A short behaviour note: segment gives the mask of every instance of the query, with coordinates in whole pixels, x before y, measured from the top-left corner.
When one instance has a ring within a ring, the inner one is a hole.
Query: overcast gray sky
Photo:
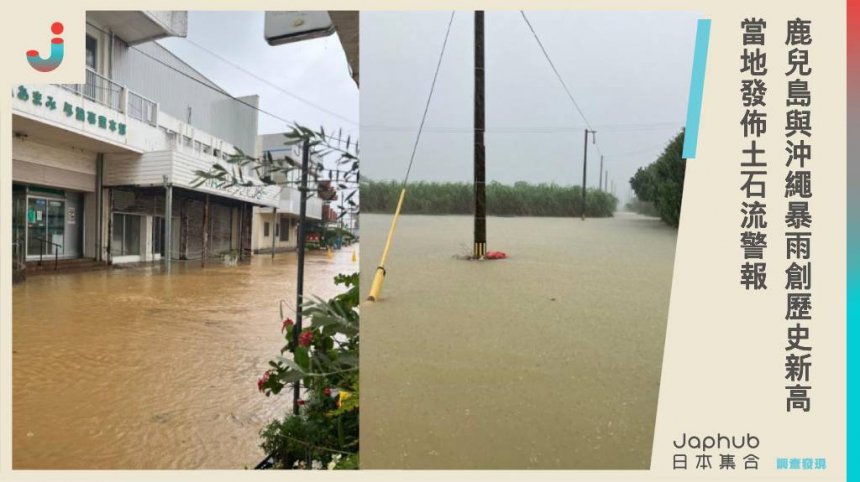
[[[651,163],[684,124],[698,14],[694,12],[531,11],[526,14],[591,126],[597,130],[597,142],[622,200],[626,200],[630,178],[638,167]],[[582,183],[583,121],[568,98],[518,11],[489,11],[485,17],[486,73],[487,179],[503,182],[552,182],[565,185]],[[361,12],[361,94],[362,174],[366,179],[403,179],[451,12]],[[410,180],[471,181],[473,174],[472,140],[473,112],[473,13],[457,11]],[[593,145],[589,145],[588,186],[597,186],[599,154]]]
[[[348,65],[338,37],[333,36],[277,46],[268,46],[263,37],[264,11],[190,11],[188,15],[188,39],[169,38],[158,41],[165,47],[234,96],[258,94],[260,98],[260,108],[285,119],[297,121],[312,128],[324,126],[329,133],[341,128],[355,138],[358,133],[359,107],[358,88],[349,75]],[[305,104],[262,82],[197,47],[187,40],[192,41],[237,65],[298,96],[352,121],[352,123]],[[261,113],[259,117],[259,134],[286,132],[287,127],[282,121]]]

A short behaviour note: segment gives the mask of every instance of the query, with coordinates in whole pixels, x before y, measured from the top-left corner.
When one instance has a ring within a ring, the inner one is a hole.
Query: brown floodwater
[[[455,256],[471,253],[472,218],[467,216],[402,216],[386,268],[388,273],[380,302],[362,304],[362,468],[648,469],[650,462],[677,232],[653,218],[618,212],[615,218],[581,220],[568,218],[488,218],[488,249],[505,251],[511,258],[497,261],[464,261]],[[390,215],[362,215],[364,262],[361,291],[366,294],[391,219]]]
[[[256,380],[283,345],[278,310],[280,298],[295,304],[296,254],[256,255],[250,264],[229,267],[215,263],[201,270],[199,262],[175,263],[173,273],[167,276],[157,267],[120,269],[74,274],[35,276],[13,288],[13,465],[15,469],[56,468],[153,469],[234,468],[252,467],[263,458],[258,432],[267,422],[288,412],[291,403],[285,395],[266,398],[256,390]],[[356,245],[337,251],[332,261],[323,253],[310,254],[306,261],[305,294],[329,297],[344,289],[333,284],[335,274],[358,270],[351,258]]]

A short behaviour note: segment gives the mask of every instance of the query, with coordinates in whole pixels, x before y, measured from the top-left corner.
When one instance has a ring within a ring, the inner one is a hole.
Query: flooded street
[[[175,263],[172,275],[161,274],[159,266],[33,277],[13,288],[13,469],[56,468],[152,469],[237,468],[252,467],[263,458],[258,432],[269,420],[284,415],[291,406],[288,396],[265,397],[257,391],[256,381],[283,344],[278,308],[280,298],[295,304],[296,253],[287,253],[272,261],[268,255],[256,255],[250,264],[228,267],[215,262],[202,270],[198,262]],[[343,290],[332,282],[336,274],[358,270],[351,258],[356,245],[337,251],[332,261],[321,251],[306,257],[305,293],[326,298]]]
[[[470,254],[473,224],[470,216],[402,216],[386,268],[388,273],[380,302],[362,304],[362,468],[648,469],[650,461],[677,232],[656,219],[620,212],[614,218],[580,220],[568,218],[488,218],[488,249],[506,251],[510,259],[484,262],[459,260],[454,256]],[[392,216],[362,215],[365,269],[362,275],[362,292],[366,294]]]

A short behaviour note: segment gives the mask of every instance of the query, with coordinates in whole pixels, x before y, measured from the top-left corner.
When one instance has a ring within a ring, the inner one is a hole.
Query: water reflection
[[[114,269],[109,271],[34,277],[13,288],[13,468],[244,468],[261,460],[258,432],[267,421],[284,413],[289,407],[288,397],[267,398],[257,392],[255,380],[282,345],[277,301],[285,298],[293,306],[295,299],[296,256],[293,252],[276,257],[256,256],[251,264],[230,267],[216,264],[201,270],[198,263],[175,263],[172,275],[164,275],[159,268]],[[329,297],[342,289],[333,285],[333,275],[357,270],[351,246],[336,253],[330,261],[323,252],[307,256],[305,294]]]

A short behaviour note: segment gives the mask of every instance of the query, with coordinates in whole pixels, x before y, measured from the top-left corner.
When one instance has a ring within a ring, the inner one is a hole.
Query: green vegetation
[[[269,367],[257,381],[257,388],[267,396],[280,394],[284,389],[291,389],[299,382],[303,392],[302,397],[297,403],[299,415],[288,414],[282,418],[271,422],[259,432],[263,440],[261,447],[271,460],[271,468],[296,469],[357,469],[359,459],[359,293],[358,289],[359,273],[335,276],[335,284],[346,286],[346,291],[326,301],[318,299],[304,302],[302,311],[306,324],[300,331],[294,321],[283,312],[281,329],[285,344],[279,355],[269,362]]]
[[[580,186],[569,187],[552,184],[531,184],[520,181],[511,186],[493,182],[488,184],[486,189],[488,215],[500,216],[577,217],[582,215],[582,191]],[[406,214],[472,214],[474,206],[472,183],[451,183],[417,182],[409,184],[402,212]],[[393,213],[401,190],[401,184],[394,181],[378,181],[362,180],[360,187],[362,208],[364,212]],[[585,214],[589,217],[611,217],[616,209],[618,201],[615,196],[595,189],[587,189]]]
[[[652,204],[653,208],[662,220],[673,227],[677,227],[679,223],[682,200],[685,171],[685,161],[682,157],[684,134],[682,130],[667,146],[658,159],[646,167],[638,169],[636,173],[630,180],[630,184],[639,201]]]

